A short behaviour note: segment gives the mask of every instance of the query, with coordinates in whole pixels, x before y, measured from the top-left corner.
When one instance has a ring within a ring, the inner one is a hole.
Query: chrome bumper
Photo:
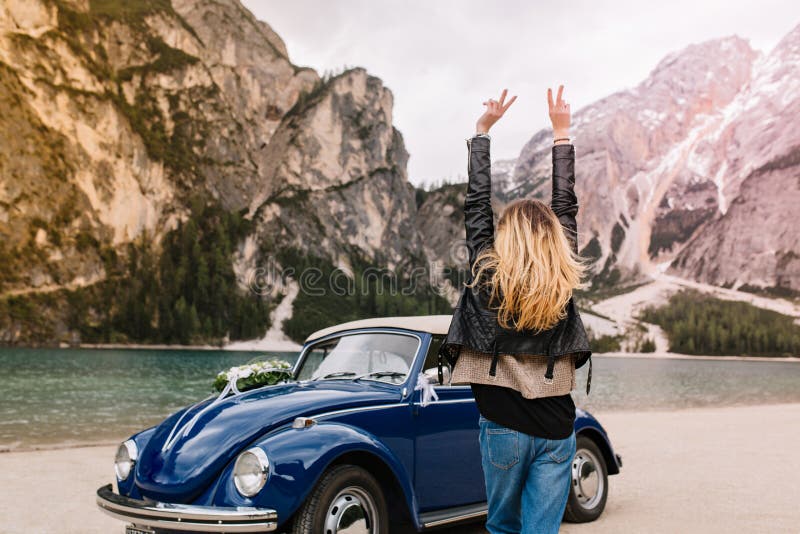
[[[102,511],[117,519],[130,522],[137,526],[196,532],[243,533],[273,531],[277,529],[277,512],[272,509],[245,507],[222,507],[175,504],[139,500],[113,493],[112,484],[98,488],[96,502]]]

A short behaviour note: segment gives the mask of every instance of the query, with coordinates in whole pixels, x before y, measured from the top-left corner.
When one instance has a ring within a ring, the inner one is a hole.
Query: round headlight
[[[247,497],[251,497],[255,495],[262,489],[266,482],[269,471],[269,462],[265,452],[261,449],[256,447],[248,450],[239,455],[234,466],[233,476],[235,485],[240,494]]]
[[[116,454],[114,468],[118,480],[123,481],[127,479],[132,471],[138,456],[138,449],[135,442],[132,440],[127,440],[120,445]]]

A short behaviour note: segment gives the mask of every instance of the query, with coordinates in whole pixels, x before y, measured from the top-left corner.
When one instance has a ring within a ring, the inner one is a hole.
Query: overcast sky
[[[394,122],[403,134],[410,155],[409,176],[415,185],[465,175],[466,156],[464,139],[473,133],[475,121],[482,111],[481,102],[506,87],[520,98],[492,131],[494,158],[515,157],[532,134],[547,124],[545,89],[563,82],[574,114],[577,109],[613,92],[638,84],[666,54],[691,44],[734,34],[748,39],[754,48],[767,52],[800,21],[800,0],[677,0],[658,2],[636,0],[604,1],[592,0],[479,2],[471,0],[448,1],[350,0],[244,0],[244,4],[260,19],[266,21],[284,40],[294,64],[311,66],[319,72],[363,65],[395,93]]]

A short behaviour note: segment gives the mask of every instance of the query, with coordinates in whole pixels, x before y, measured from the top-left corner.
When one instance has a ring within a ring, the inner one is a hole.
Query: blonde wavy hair
[[[566,306],[575,289],[587,287],[582,281],[588,267],[573,250],[556,215],[550,207],[537,199],[523,199],[515,202],[506,207],[499,221],[493,246],[481,252],[472,267],[473,281],[468,286],[472,287],[485,278],[491,289],[490,305],[497,311],[498,323],[505,328],[512,328],[518,331],[527,330],[542,331],[551,328],[566,316]]]

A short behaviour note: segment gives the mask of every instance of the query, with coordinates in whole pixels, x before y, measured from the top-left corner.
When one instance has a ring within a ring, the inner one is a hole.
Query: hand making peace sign
[[[500,119],[508,108],[513,104],[517,97],[513,96],[506,104],[505,100],[507,93],[507,89],[504,89],[498,101],[491,99],[482,104],[486,106],[486,110],[484,113],[478,120],[476,124],[476,133],[488,133],[489,129]]]
[[[552,89],[548,89],[547,93],[549,110],[549,114],[553,128],[554,136],[555,140],[566,139],[566,141],[559,141],[558,144],[569,141],[569,131],[571,118],[570,105],[562,98],[564,86],[560,85],[558,91],[556,100],[554,104],[552,93]]]

